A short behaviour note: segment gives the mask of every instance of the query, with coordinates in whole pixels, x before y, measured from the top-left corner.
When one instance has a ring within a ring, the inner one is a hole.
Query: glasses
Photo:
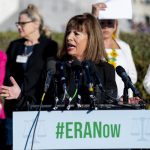
[[[115,21],[113,20],[99,20],[99,22],[101,26],[101,28],[106,28],[106,27],[110,28],[114,28],[115,24]]]
[[[16,22],[15,24],[18,28],[19,26],[23,27],[27,24],[32,22],[34,21],[28,21],[26,22]]]

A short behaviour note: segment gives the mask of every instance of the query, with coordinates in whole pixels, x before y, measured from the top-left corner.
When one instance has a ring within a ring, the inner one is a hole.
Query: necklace
[[[112,48],[111,52],[109,53],[107,53],[108,61],[108,63],[114,66],[115,69],[117,65],[117,62],[116,64],[118,54],[115,48]]]

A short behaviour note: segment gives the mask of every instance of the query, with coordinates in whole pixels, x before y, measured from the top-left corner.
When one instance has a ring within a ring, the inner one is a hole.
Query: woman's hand
[[[21,92],[21,90],[19,86],[13,77],[11,75],[10,80],[12,84],[12,86],[3,86],[5,85],[1,86],[0,91],[0,96],[5,97],[5,99],[9,100],[13,99],[17,99],[19,96]]]
[[[97,4],[93,4],[92,7],[92,14],[97,18],[99,15],[99,11],[101,10],[105,10],[106,8],[107,7],[105,3],[95,3]]]
[[[141,101],[143,100],[138,97],[131,97],[133,98],[129,98],[128,101],[129,104],[139,104],[140,100]]]
[[[133,97],[128,99],[128,104],[139,104],[139,102],[143,101],[141,98],[137,97]],[[123,104],[123,97],[121,97],[119,101],[119,104]]]

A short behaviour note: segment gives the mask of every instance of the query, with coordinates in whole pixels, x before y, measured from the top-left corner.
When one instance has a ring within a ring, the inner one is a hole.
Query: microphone
[[[127,86],[127,88],[131,88],[131,89],[133,92],[134,96],[136,96],[140,97],[140,93],[133,84],[130,78],[127,74],[124,68],[120,66],[117,66],[116,69],[117,74],[121,77],[123,82],[124,82],[125,86]]]
[[[95,102],[97,101],[97,99],[94,94],[94,90],[93,86],[94,86],[91,76],[91,73],[90,73],[92,69],[91,65],[91,61],[86,60],[85,62],[84,60],[83,64],[82,62],[83,68],[85,71],[85,72],[87,79],[89,94],[89,96],[91,100],[91,105],[90,106],[93,110],[93,108],[96,109],[97,109]]]
[[[111,91],[105,90],[102,84],[102,82],[99,74],[98,73],[96,66],[93,62],[90,62],[91,68],[90,66],[91,70],[90,69],[91,73],[93,76],[96,82],[96,83],[98,86],[100,90],[103,94],[101,95],[101,99],[103,95],[103,97],[106,97],[105,100],[107,103],[112,104],[117,102],[117,98],[112,95],[113,93],[113,91]]]
[[[80,81],[82,74],[82,66],[80,61],[76,60],[74,60],[71,65],[72,68],[75,73],[75,82],[78,88],[79,88]]]
[[[43,101],[46,93],[48,89],[52,78],[56,71],[56,62],[53,57],[49,57],[47,60],[47,66],[46,67],[47,71],[46,78],[44,86],[44,93],[42,94],[41,103],[41,105]]]
[[[102,83],[97,71],[95,64],[92,62],[91,63],[91,72],[92,74],[95,78],[97,84],[99,88],[102,92],[106,92],[105,91],[103,87]]]
[[[88,87],[89,92],[93,92],[94,91],[93,86],[93,82],[92,81],[90,72],[91,70],[89,69],[91,69],[90,65],[91,67],[91,62],[89,61],[85,61],[82,63],[83,67],[83,68],[85,71],[87,79]]]
[[[61,62],[59,61],[56,66],[57,69],[60,74],[61,81],[63,86],[63,90],[66,91],[67,89],[66,79],[65,74],[65,70],[64,66],[65,68],[64,64],[65,66],[64,62]]]
[[[71,106],[70,103],[72,100],[72,96],[71,98],[67,90],[67,84],[65,74],[65,67],[66,63],[64,62],[58,62],[57,65],[57,69],[60,74],[60,76],[61,80],[64,93],[64,95],[62,100],[65,104],[66,109],[69,110]]]
[[[56,61],[53,57],[49,57],[47,60],[47,73],[44,87],[44,92],[46,93],[49,87],[51,80],[53,76],[56,72]]]
[[[78,101],[77,99],[77,104],[76,104],[79,109],[81,106],[81,99],[80,88],[81,84],[82,72],[82,66],[80,61],[76,60],[74,60],[71,65],[72,68],[74,72],[74,75],[76,87],[78,91],[77,97]]]

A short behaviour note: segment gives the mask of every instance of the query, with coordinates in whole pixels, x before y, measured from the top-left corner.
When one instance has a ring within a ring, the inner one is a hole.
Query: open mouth
[[[75,49],[75,45],[74,45],[70,43],[68,43],[67,46],[67,50],[69,51],[73,49],[74,47]]]

